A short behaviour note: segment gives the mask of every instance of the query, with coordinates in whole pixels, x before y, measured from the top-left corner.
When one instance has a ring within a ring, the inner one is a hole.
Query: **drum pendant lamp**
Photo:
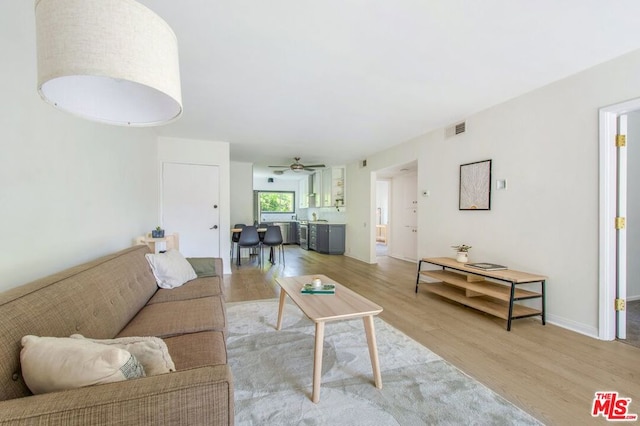
[[[37,86],[40,97],[57,108],[86,119],[115,125],[134,126],[154,126],[164,124],[176,119],[182,114],[182,105],[177,40],[175,34],[165,21],[146,7],[133,0],[35,0],[38,78]]]

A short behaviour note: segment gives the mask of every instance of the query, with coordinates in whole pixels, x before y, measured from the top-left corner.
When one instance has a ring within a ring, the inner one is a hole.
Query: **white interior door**
[[[175,163],[163,163],[162,172],[162,224],[167,233],[179,233],[179,245],[181,253],[186,257],[220,257],[220,235],[219,218],[220,214],[219,199],[219,166]]]
[[[616,298],[626,302],[627,284],[627,234],[626,225],[621,228],[616,230]],[[627,218],[627,152],[626,145],[617,147],[617,217],[622,218]],[[616,310],[616,337],[619,339],[626,339],[626,309]],[[626,139],[627,133],[627,115],[620,115],[618,118],[618,135],[623,135]]]

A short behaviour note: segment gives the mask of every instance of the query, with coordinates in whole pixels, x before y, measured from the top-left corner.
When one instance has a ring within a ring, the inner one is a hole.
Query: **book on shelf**
[[[319,287],[312,286],[314,285],[310,283],[304,285],[301,290],[301,294],[335,294],[335,284],[324,284]]]
[[[504,270],[508,269],[506,266],[492,263],[488,263],[484,262],[482,263],[470,263],[466,265],[473,268],[475,268],[490,271]]]

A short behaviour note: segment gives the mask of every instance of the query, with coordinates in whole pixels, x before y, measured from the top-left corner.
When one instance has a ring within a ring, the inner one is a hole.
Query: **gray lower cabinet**
[[[309,232],[308,239],[309,249],[312,250],[317,250],[317,231],[318,225],[316,224],[309,224],[308,227]]]
[[[345,224],[310,224],[310,237],[309,248],[320,253],[329,254],[344,254],[345,250]]]

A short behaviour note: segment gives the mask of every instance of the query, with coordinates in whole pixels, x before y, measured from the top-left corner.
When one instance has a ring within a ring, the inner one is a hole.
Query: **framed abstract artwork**
[[[484,160],[460,165],[459,207],[459,210],[490,210],[491,174],[491,168],[492,160]]]

